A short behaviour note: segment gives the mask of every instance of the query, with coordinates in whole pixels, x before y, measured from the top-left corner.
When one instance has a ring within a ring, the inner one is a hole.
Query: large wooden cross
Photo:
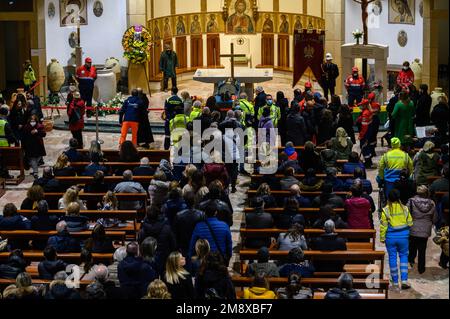
[[[230,57],[231,63],[231,81],[234,81],[235,79],[235,69],[234,71],[235,63],[235,58],[238,57],[246,57],[246,55],[244,54],[234,54],[234,43],[231,43],[231,54],[224,54],[219,56],[224,58],[229,57]]]

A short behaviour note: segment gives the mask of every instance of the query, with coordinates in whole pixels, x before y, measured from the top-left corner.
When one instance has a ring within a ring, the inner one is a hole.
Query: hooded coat
[[[437,221],[437,217],[436,206],[432,200],[427,198],[423,198],[419,196],[414,197],[409,199],[407,205],[410,211],[411,215],[413,219],[413,224],[410,230],[410,236],[422,238],[427,238],[431,236],[433,223]]]

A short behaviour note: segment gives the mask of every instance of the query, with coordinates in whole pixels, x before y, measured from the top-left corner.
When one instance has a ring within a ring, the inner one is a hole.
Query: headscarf
[[[432,158],[434,155],[433,148],[434,150],[435,145],[434,143],[430,141],[426,141],[423,147],[423,152],[430,158]]]
[[[345,129],[341,127],[339,127],[336,131],[336,137],[338,141],[339,144],[344,148],[346,148],[348,144],[348,135]]]

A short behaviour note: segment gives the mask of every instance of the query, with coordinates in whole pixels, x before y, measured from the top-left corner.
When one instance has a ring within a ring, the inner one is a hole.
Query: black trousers
[[[441,252],[440,261],[441,268],[443,266],[448,267],[449,261],[449,256],[445,255],[445,253],[443,252]],[[446,267],[445,269],[447,269]]]
[[[426,250],[427,246],[428,238],[422,238],[418,237],[410,236],[409,241],[409,253],[408,260],[409,258],[409,263],[414,263],[417,255],[418,255],[418,269],[419,273],[423,273],[425,271],[426,255]]]
[[[168,85],[169,77],[164,76],[163,83],[163,89],[164,91],[168,89]],[[177,87],[177,80],[176,76],[174,77],[170,77],[172,83],[172,87]]]
[[[237,179],[239,172],[239,163],[226,163],[225,166],[230,177],[230,183],[233,189],[236,185]]]
[[[75,138],[78,142],[78,149],[83,149],[83,145],[82,130],[77,130],[75,131],[71,131],[73,138]]]
[[[330,93],[331,97],[334,95],[335,95],[335,85],[331,85],[327,83],[324,83],[323,85],[324,94],[324,96],[328,102],[329,100],[328,93]]]

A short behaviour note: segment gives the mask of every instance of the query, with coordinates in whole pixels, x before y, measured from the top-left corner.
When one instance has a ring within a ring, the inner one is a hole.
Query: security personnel
[[[23,80],[25,88],[26,93],[27,92],[29,91],[31,87],[33,87],[36,82],[36,78],[34,69],[33,68],[30,60],[26,60],[24,64],[24,69]]]
[[[182,129],[186,130],[189,122],[189,118],[184,114],[184,108],[182,104],[181,106],[177,106],[175,109],[176,114],[173,119],[170,120],[169,126],[170,130],[171,138],[173,145],[177,146],[178,142],[182,139],[183,132],[179,131],[174,131],[177,129]]]
[[[275,128],[276,128],[281,117],[281,113],[280,108],[273,103],[273,100],[272,95],[268,94],[266,97],[266,105],[258,110],[258,122],[261,118],[263,113],[264,108],[270,108],[270,116],[273,124]]]
[[[9,123],[8,123],[7,119],[8,113],[8,109],[3,107],[0,107],[0,147],[8,147],[13,144],[17,142]],[[11,177],[6,169],[5,171],[2,166],[2,161],[0,161],[0,176],[2,177],[11,178]]]
[[[255,113],[254,107],[252,103],[248,101],[248,97],[246,93],[242,92],[240,95],[239,102],[240,109],[242,112],[242,122],[244,125],[244,127],[250,127],[253,125]]]
[[[198,100],[193,103],[193,107],[191,112],[189,116],[189,122],[192,122],[197,119],[202,115],[202,103]]]
[[[79,90],[82,98],[85,102],[88,107],[92,106],[92,102],[94,87],[94,83],[97,78],[97,72],[96,68],[92,64],[92,60],[89,56],[85,60],[85,64],[77,69],[76,73],[76,77],[79,82]]]
[[[394,187],[394,183],[399,180],[401,171],[406,169],[410,175],[413,173],[413,162],[408,154],[400,149],[401,145],[400,139],[396,137],[391,139],[392,150],[388,151],[382,157],[380,161],[379,168],[379,172],[377,177],[377,181],[381,187],[383,184],[385,191],[386,197]]]
[[[142,101],[139,96],[137,89],[133,89],[132,94],[124,103],[119,113],[119,121],[122,126],[121,133],[121,137],[119,142],[120,146],[126,139],[129,128],[132,130],[132,140],[133,144],[137,147],[138,146],[137,141],[139,125],[141,114],[141,109]]]
[[[363,77],[359,75],[359,70],[357,67],[353,67],[352,70],[352,75],[351,75],[346,79],[345,86],[347,90],[348,94],[348,103],[349,107],[353,107],[355,105],[355,101],[356,99],[356,103],[360,103],[362,100],[364,92],[363,92],[365,85],[365,81]]]
[[[165,120],[165,136],[164,147],[167,151],[170,147],[170,121],[177,115],[176,111],[177,107],[179,107],[184,108],[184,104],[181,98],[177,96],[178,92],[178,91],[177,87],[172,87],[171,91],[172,95],[166,100],[164,108],[165,110],[163,116],[163,120]]]

